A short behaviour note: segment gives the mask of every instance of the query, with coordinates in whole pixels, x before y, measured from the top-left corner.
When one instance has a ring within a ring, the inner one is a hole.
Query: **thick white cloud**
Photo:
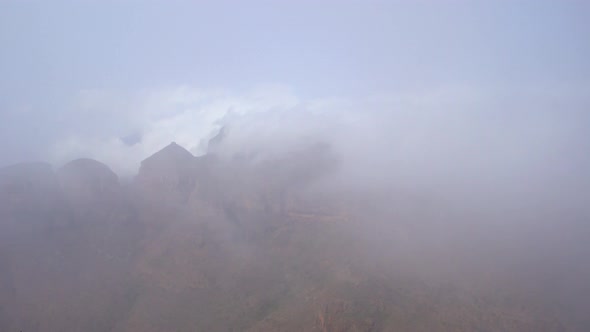
[[[82,91],[75,100],[72,113],[79,119],[73,121],[79,125],[70,126],[70,131],[53,145],[49,152],[50,159],[55,163],[60,164],[74,158],[83,157],[94,158],[108,164],[121,175],[131,175],[137,170],[140,161],[173,141],[185,147],[196,155],[205,153],[208,140],[215,135],[224,124],[231,119],[256,113],[280,112],[295,108],[300,102],[287,88],[279,86],[267,86],[258,88],[244,94],[233,94],[221,91],[205,90],[183,86],[179,87],[133,93],[126,96],[108,91]],[[131,145],[125,144],[121,138],[130,135],[136,135],[141,138],[136,144]]]
[[[409,93],[393,93],[353,99],[330,98],[310,99],[301,98],[287,87],[271,85],[240,93],[202,89],[186,86],[123,94],[106,91],[84,91],[77,97],[75,105],[81,114],[78,126],[73,126],[50,150],[50,159],[58,164],[80,157],[91,157],[106,163],[123,176],[134,175],[143,159],[174,141],[198,155],[205,153],[207,142],[225,125],[229,131],[221,152],[231,154],[262,150],[270,155],[283,153],[302,143],[320,140],[329,142],[342,158],[346,174],[365,183],[386,183],[384,179],[410,182],[414,185],[437,182],[441,184],[475,181],[481,182],[524,178],[523,174],[539,177],[572,166],[588,143],[584,143],[587,136],[583,106],[590,104],[586,94],[568,89],[533,89],[514,91],[488,90],[460,87]],[[120,138],[132,134],[140,135],[141,139],[137,144],[127,145]]]

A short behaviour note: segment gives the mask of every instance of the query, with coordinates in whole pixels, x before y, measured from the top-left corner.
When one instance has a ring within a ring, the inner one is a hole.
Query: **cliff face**
[[[61,191],[67,203],[69,211],[76,215],[77,219],[84,222],[100,222],[111,219],[112,215],[116,215],[117,211],[125,208],[125,199],[122,195],[122,190],[117,175],[105,165],[97,161],[88,159],[78,159],[67,164],[57,171],[57,175]]]
[[[361,207],[359,198],[322,190],[321,182],[338,164],[327,145],[312,145],[276,159],[229,158],[212,154],[196,158],[174,142],[143,162],[136,178],[129,184],[122,184],[108,167],[96,161],[84,159],[71,162],[55,172],[47,165],[18,165],[0,171],[0,331],[7,331],[318,331],[562,331],[564,326],[545,308],[534,304],[534,299],[507,292],[491,292],[462,288],[460,284],[429,283],[402,266],[404,254],[395,254],[396,243],[387,245],[389,252],[373,253],[376,245],[365,239],[361,229],[375,240],[379,224],[373,221],[378,215],[375,208]]]
[[[28,331],[105,330],[107,322],[117,318],[125,304],[124,294],[133,290],[128,266],[132,261],[142,235],[142,226],[137,222],[132,208],[123,196],[116,175],[106,166],[96,161],[84,159],[70,162],[55,173],[48,164],[18,165],[1,170],[0,191],[3,211],[0,230],[0,331]]]

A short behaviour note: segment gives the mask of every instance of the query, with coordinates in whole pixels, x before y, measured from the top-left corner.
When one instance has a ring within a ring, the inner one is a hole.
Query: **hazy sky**
[[[365,112],[384,116],[410,108],[456,110],[488,114],[477,123],[519,121],[519,113],[546,111],[542,123],[567,123],[558,130],[575,130],[576,140],[587,138],[590,104],[590,1],[184,1],[0,1],[0,165],[39,159],[60,163],[71,157],[91,156],[107,162],[126,160],[113,168],[129,173],[137,162],[174,139],[196,153],[202,151],[202,142],[233,117],[284,110],[306,114],[292,124],[300,127],[319,120],[312,115],[320,111],[342,122],[353,122]]]

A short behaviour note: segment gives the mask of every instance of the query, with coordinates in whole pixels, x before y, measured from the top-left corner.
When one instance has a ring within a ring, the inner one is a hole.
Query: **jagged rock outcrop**
[[[162,201],[170,204],[185,203],[195,187],[195,158],[191,153],[174,142],[172,143],[148,158],[142,161],[135,183],[140,194],[146,198]]]

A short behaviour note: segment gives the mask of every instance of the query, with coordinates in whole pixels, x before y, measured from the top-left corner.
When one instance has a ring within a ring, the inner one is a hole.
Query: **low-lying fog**
[[[0,283],[0,330],[29,332],[71,330],[116,331],[225,330],[274,331],[389,330],[427,331],[432,330],[590,330],[590,43],[590,4],[573,1],[482,2],[340,1],[278,3],[126,2],[122,3],[14,2],[0,2]],[[440,288],[482,299],[472,303],[458,295],[441,301]],[[372,293],[383,280],[387,290]]]

